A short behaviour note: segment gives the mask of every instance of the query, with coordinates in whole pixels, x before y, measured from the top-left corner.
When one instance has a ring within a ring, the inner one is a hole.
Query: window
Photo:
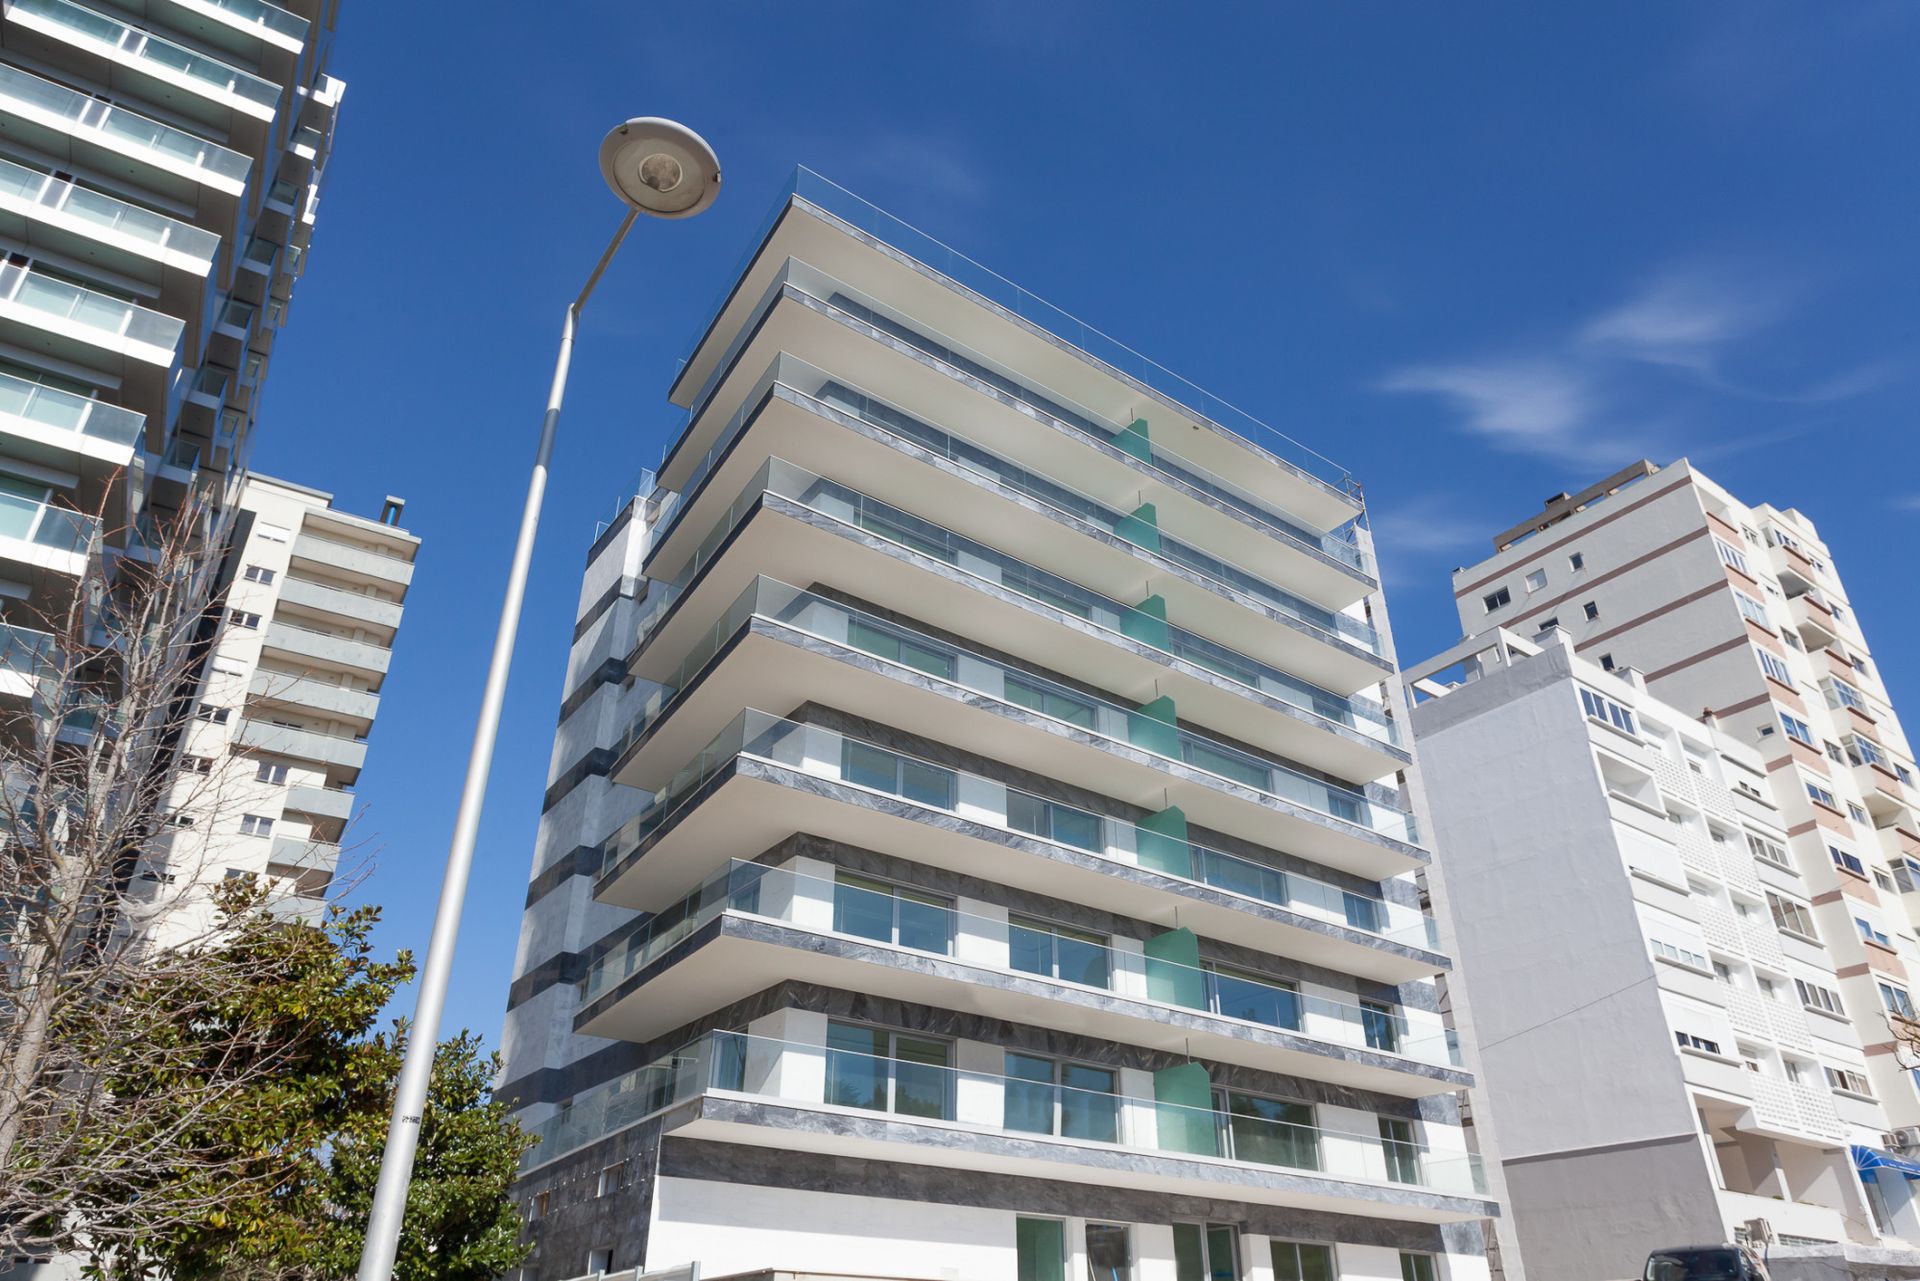
[[[1217,1224],[1173,1223],[1175,1258],[1175,1281],[1236,1281],[1239,1276],[1237,1257],[1237,1232],[1231,1225]]]
[[[180,768],[183,773],[198,774],[206,774],[210,773],[212,761],[208,758],[192,755],[182,755],[180,762]]]
[[[1865,826],[1871,826],[1870,818],[1864,808],[1852,801],[1847,801],[1847,810],[1850,818],[1853,822]]]
[[[1877,986],[1886,1012],[1904,1020],[1913,1021],[1915,1017],[1913,1005],[1909,993],[1901,987],[1885,982],[1879,982]]]
[[[1746,836],[1747,845],[1754,857],[1779,867],[1791,870],[1792,864],[1785,848],[1780,844],[1765,837],[1749,832]]]
[[[1320,1169],[1319,1136],[1311,1104],[1229,1091],[1217,1091],[1213,1103],[1222,1142],[1219,1150],[1238,1160],[1298,1169]]]
[[[834,930],[840,932],[916,950],[945,955],[950,952],[953,935],[954,913],[950,900],[881,881],[846,873],[837,873],[834,886]]]
[[[1675,1031],[1676,1041],[1681,1049],[1690,1049],[1709,1054],[1720,1055],[1720,1048],[1717,1042],[1681,1031]]]
[[[1888,893],[1899,893],[1898,888],[1891,874],[1886,871],[1876,867],[1871,870],[1872,876],[1877,888]]]
[[[277,576],[274,570],[259,566],[248,565],[244,568],[243,575],[246,581],[263,584],[272,584]]]
[[[1632,712],[1620,704],[1580,685],[1579,693],[1583,710],[1588,717],[1608,723],[1630,735],[1637,735]]]
[[[952,771],[853,740],[842,740],[842,776],[849,783],[943,809],[953,809],[956,777]]]
[[[1545,619],[1536,625],[1536,634],[1548,631],[1558,627],[1559,623],[1557,616],[1553,616]]]
[[[1805,722],[1783,711],[1778,714],[1783,727],[1789,737],[1809,747],[1816,747],[1816,741],[1809,725]]]
[[[270,817],[255,815],[242,815],[240,822],[240,832],[245,835],[260,836],[265,836],[270,834],[274,820]]]
[[[1825,1074],[1830,1088],[1835,1091],[1871,1097],[1872,1093],[1869,1082],[1863,1073],[1854,1070],[1825,1066]]]
[[[1888,758],[1883,748],[1863,736],[1855,735],[1848,738],[1848,748],[1857,763],[1886,766]]]
[[[259,522],[254,527],[254,535],[269,542],[285,543],[289,540],[291,531],[284,527],[265,522]]]
[[[228,724],[232,709],[202,705],[195,710],[196,718],[209,723],[218,724]]]
[[[627,1164],[624,1162],[602,1168],[598,1175],[595,1194],[596,1198],[607,1197],[623,1189],[626,1185]]]
[[[1866,874],[1865,864],[1857,856],[1836,846],[1829,845],[1829,851],[1832,861],[1836,867],[1864,878]]]
[[[1810,913],[1805,906],[1771,891],[1767,891],[1766,896],[1776,926],[1780,929],[1808,939],[1817,939]]]
[[[1009,920],[1010,964],[1014,970],[1101,988],[1109,988],[1111,981],[1111,962],[1106,937],[1036,919],[1011,916]]]
[[[1708,971],[1710,967],[1708,960],[1704,955],[1689,949],[1681,948],[1659,939],[1649,938],[1650,946],[1655,954],[1670,961],[1702,971]]]
[[[1331,1245],[1274,1241],[1270,1243],[1275,1281],[1338,1281]]]
[[[1841,999],[1835,991],[1802,979],[1795,978],[1794,983],[1802,1004],[1806,1008],[1840,1017],[1845,1017]]]
[[[1483,600],[1484,612],[1491,613],[1508,605],[1512,599],[1508,588],[1503,587],[1498,590],[1485,596]]]
[[[1085,728],[1094,728],[1096,721],[1096,702],[1047,683],[1023,678],[1008,672],[1003,683],[1003,696],[1006,700],[1047,716]]]
[[[1892,946],[1891,938],[1866,918],[1856,917],[1854,922],[1862,940],[1890,950]]]
[[[1770,627],[1767,611],[1764,603],[1736,590],[1734,594],[1737,608],[1743,617],[1763,627]]]
[[[1390,1004],[1382,1002],[1362,999],[1360,1003],[1364,1036],[1369,1049],[1390,1053],[1400,1053],[1401,1021]]]
[[[1920,891],[1920,862],[1903,858],[1894,863],[1892,869],[1893,877],[1902,893]]]
[[[1783,659],[1764,648],[1755,645],[1754,650],[1764,674],[1782,685],[1792,688],[1794,684],[1790,670]]]
[[[1781,640],[1788,648],[1803,652],[1805,651],[1804,645],[1799,639],[1795,632],[1790,629],[1783,629],[1779,634]]]
[[[1828,684],[1835,704],[1861,711],[1870,715],[1870,710],[1865,696],[1852,686],[1837,678],[1830,678]]]
[[[1582,553],[1576,552],[1570,554],[1568,558],[1569,569],[1574,572],[1581,572],[1584,568],[1584,557]]]
[[[951,1119],[950,1046],[943,1040],[832,1020],[828,1025],[825,1103],[932,1119]]]
[[[228,620],[230,624],[237,627],[250,630],[259,628],[261,617],[258,613],[237,610],[229,610]]]
[[[1086,1227],[1086,1252],[1088,1267],[1088,1281],[1126,1281],[1132,1270],[1132,1258],[1129,1229],[1125,1224],[1089,1222]]]
[[[1535,570],[1528,573],[1525,578],[1526,589],[1530,592],[1541,590],[1546,586],[1547,578],[1544,570]]]
[[[1065,1265],[1064,1224],[1061,1220],[1018,1217],[1016,1221],[1016,1281],[1064,1281]]]
[[[169,825],[181,828],[189,828],[194,826],[195,820],[193,816],[180,811],[174,811],[167,815],[167,821]]]
[[[1825,787],[1810,780],[1805,780],[1805,786],[1808,797],[1813,801],[1837,812],[1840,808],[1833,793]]]
[[[612,1270],[612,1249],[593,1249],[588,1252],[586,1271],[588,1275],[600,1275]]]
[[[910,632],[854,617],[848,621],[848,644],[852,647],[938,678],[950,680],[954,676],[956,657],[952,650]]]
[[[1610,672],[1616,670],[1616,665],[1614,657],[1609,653],[1600,656],[1599,662],[1602,669]]]
[[[1116,1093],[1117,1077],[1115,1070],[1009,1051],[1005,1056],[1004,1127],[1013,1130],[1110,1143],[1119,1142],[1119,1101]]]
[[[1210,1011],[1225,1017],[1236,1018],[1269,1026],[1298,1030],[1300,1026],[1300,1000],[1295,985],[1271,980],[1213,965],[1205,971]]]
[[[1598,619],[1600,612],[1596,602],[1592,601],[1584,602],[1582,607],[1584,616],[1587,621],[1594,621]]]
[[[1826,756],[1837,764],[1846,764],[1845,756],[1837,744],[1827,740],[1823,745]]]
[[[1401,1252],[1400,1257],[1401,1281],[1437,1281],[1438,1273],[1434,1259],[1432,1255]]]
[[[529,1202],[529,1221],[533,1222],[542,1219],[548,1214],[551,1202],[551,1191],[542,1191],[534,1195]]]
[[[259,761],[256,768],[256,780],[274,784],[284,784],[287,780],[289,772],[289,767],[283,764],[278,764],[268,761]]]
[[[1852,655],[1848,660],[1851,667],[1858,673],[1862,675],[1871,675],[1868,661],[1859,655]]]
[[[1720,559],[1725,565],[1750,578],[1752,575],[1743,552],[1715,536],[1713,540]]]
[[[1416,1184],[1421,1182],[1419,1146],[1415,1139],[1411,1122],[1403,1119],[1381,1117],[1377,1123],[1385,1161],[1387,1180],[1394,1182]]]
[[[1008,790],[1007,799],[1007,823],[1010,828],[1074,847],[1099,852],[1105,849],[1102,820],[1096,815],[1025,793]]]

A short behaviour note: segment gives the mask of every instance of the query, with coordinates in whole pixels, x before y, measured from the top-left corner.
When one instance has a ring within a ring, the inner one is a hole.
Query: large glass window
[[[1105,850],[1101,820],[1094,814],[1045,800],[1027,793],[1010,790],[1007,794],[1008,825],[1013,829],[1079,848],[1099,852]]]
[[[1399,1021],[1391,1005],[1379,1001],[1362,1000],[1360,1004],[1363,1029],[1368,1048],[1389,1053],[1400,1053],[1400,1030]]]
[[[1415,1184],[1420,1182],[1420,1149],[1415,1137],[1412,1123],[1408,1120],[1382,1117],[1378,1122],[1379,1133],[1385,1158],[1386,1176],[1392,1182]]]
[[[1016,1221],[1016,1254],[1017,1264],[1016,1281],[1064,1281],[1064,1225],[1060,1220],[1019,1217]]]
[[[1319,1169],[1318,1137],[1312,1105],[1227,1091],[1216,1094],[1216,1114],[1224,1142],[1223,1149],[1236,1160],[1308,1170]]]
[[[1004,1125],[1007,1129],[1109,1143],[1119,1142],[1119,1102],[1115,1092],[1117,1078],[1114,1070],[1010,1051],[1006,1056]]]
[[[1088,1266],[1088,1281],[1126,1281],[1132,1275],[1132,1255],[1129,1228],[1125,1224],[1090,1222],[1086,1226],[1086,1254]]]
[[[848,623],[848,643],[853,647],[940,678],[952,680],[955,670],[956,660],[953,650],[911,633],[853,617]]]
[[[20,480],[10,476],[0,475],[0,535],[22,539],[30,539],[40,512],[47,502],[50,492],[46,486]]]
[[[1101,988],[1111,987],[1111,965],[1107,942],[1103,936],[1031,918],[1009,917],[1009,938],[1012,969]]]
[[[1300,999],[1294,986],[1219,967],[1208,969],[1208,983],[1211,1009],[1217,1014],[1264,1024],[1268,1026],[1297,1030],[1300,1025]]]
[[[945,955],[951,952],[955,916],[950,900],[845,872],[837,873],[834,890],[834,930],[904,947]]]
[[[943,809],[953,809],[957,777],[952,771],[850,739],[842,739],[842,776],[847,782]]]
[[[1332,1245],[1273,1241],[1271,1247],[1275,1281],[1337,1281]]]
[[[1093,700],[1075,695],[1059,687],[1034,679],[1024,678],[1008,673],[1003,680],[1003,693],[1006,700],[1047,716],[1089,729],[1095,728],[1096,704]]]
[[[952,1119],[950,1049],[946,1041],[833,1020],[828,1024],[825,1102],[835,1105],[891,1112],[907,1116],[942,1119]]]
[[[1437,1281],[1438,1275],[1434,1258],[1430,1255],[1403,1252],[1400,1256],[1401,1275],[1402,1281]]]
[[[1176,1281],[1238,1281],[1237,1235],[1232,1226],[1223,1224],[1174,1223],[1173,1227],[1175,1251]]]

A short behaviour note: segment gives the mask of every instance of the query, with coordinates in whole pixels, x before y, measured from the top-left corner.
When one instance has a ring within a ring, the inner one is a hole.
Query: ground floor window
[[[1088,1281],[1126,1281],[1132,1275],[1132,1255],[1129,1229],[1125,1224],[1090,1222],[1086,1226],[1086,1254],[1088,1270]]]
[[[1272,1241],[1271,1249],[1275,1281],[1337,1281],[1332,1247],[1328,1245]]]
[[[1403,1252],[1400,1256],[1401,1277],[1403,1281],[1438,1281],[1438,1274],[1435,1260],[1432,1255]]]
[[[1023,1218],[1016,1218],[1017,1281],[1064,1281],[1064,1225],[1060,1220]]]
[[[1217,1224],[1175,1223],[1173,1227],[1175,1251],[1176,1281],[1238,1281],[1237,1235],[1233,1226]]]

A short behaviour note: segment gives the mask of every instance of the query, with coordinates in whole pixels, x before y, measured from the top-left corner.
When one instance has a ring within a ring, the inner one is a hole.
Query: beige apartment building
[[[1748,968],[1775,981],[1805,978],[1797,963],[1832,972],[1832,992],[1794,993],[1817,1029],[1848,1025],[1858,1053],[1821,1055],[1818,1079],[1846,1127],[1832,1147],[1845,1152],[1867,1213],[1834,1224],[1832,1234],[1860,1245],[1920,1242],[1920,1218],[1909,1189],[1920,1167],[1920,1089],[1900,1033],[1913,1011],[1912,976],[1920,961],[1914,915],[1920,908],[1920,800],[1912,753],[1844,585],[1813,521],[1797,509],[1745,504],[1683,460],[1663,468],[1641,462],[1578,493],[1555,495],[1539,513],[1496,537],[1494,556],[1452,575],[1456,603],[1466,636],[1552,634],[1596,672],[1612,673],[1758,759],[1784,844],[1784,860],[1759,859],[1764,904],[1793,966]],[[1709,936],[1705,956],[1715,964],[1737,961]],[[1501,1123],[1508,1153],[1524,1152],[1526,1140]],[[1785,1074],[1785,1067],[1762,1062],[1752,1067],[1762,1078]],[[1740,1186],[1731,1167],[1722,1161],[1723,1190]],[[1655,793],[1668,814],[1685,812],[1663,792]],[[1450,805],[1445,788],[1436,787],[1436,814]],[[1446,751],[1422,741],[1423,754],[1435,761]],[[1783,1195],[1763,1178],[1763,1194]],[[1561,964],[1586,964],[1568,953]]]

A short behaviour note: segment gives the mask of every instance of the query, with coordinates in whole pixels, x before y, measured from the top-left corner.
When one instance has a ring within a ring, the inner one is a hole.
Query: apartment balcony
[[[303,627],[276,619],[269,622],[263,637],[263,653],[274,654],[285,660],[306,661],[324,668],[342,669],[384,676],[390,664],[392,652],[388,647]]]
[[[285,791],[284,806],[286,811],[312,819],[331,820],[343,823],[351,817],[356,794],[343,788],[306,784],[290,784]]]
[[[16,32],[11,42],[27,44],[35,55],[74,66],[112,91],[158,104],[234,139],[244,139],[256,146],[263,144],[284,92],[280,86],[249,71],[72,0],[5,0],[5,20],[20,33],[32,33],[24,42]]]
[[[235,741],[245,747],[275,756],[287,757],[357,774],[364,763],[367,745],[364,738],[351,737],[299,726],[280,724],[255,716],[247,716],[235,734]]]
[[[995,648],[1145,703],[1166,694],[1188,715],[1230,737],[1344,777],[1375,778],[1403,767],[1409,760],[1393,723],[1372,700],[1340,695],[1178,625],[1165,609],[1141,610],[775,458],[764,465],[703,545],[708,551],[685,589],[650,584],[649,609],[639,624],[646,643],[634,659],[633,674],[648,681],[672,678],[672,659],[708,634],[759,574],[843,588],[877,604],[899,608],[948,633],[991,637]]]
[[[292,561],[297,568],[302,563],[341,573],[371,578],[400,587],[410,585],[414,565],[409,559],[364,545],[352,544],[320,536],[303,530],[295,539],[291,549]]]
[[[268,864],[299,874],[303,882],[309,880],[330,881],[338,865],[341,847],[336,843],[275,836],[272,841]]]
[[[1166,511],[1140,502],[1137,486],[1109,500],[899,411],[791,356],[781,355],[682,491],[656,490],[646,513],[654,531],[642,572],[664,582],[684,579],[714,552],[715,532],[740,515],[731,505],[774,458],[899,505],[964,537],[1033,558],[1048,571],[1125,602],[1161,594],[1170,613],[1196,632],[1222,640],[1341,695],[1380,682],[1388,672],[1380,637],[1362,620],[1305,597],[1292,578],[1274,581],[1282,559],[1257,549],[1239,565],[1209,542],[1204,551]]]
[[[584,980],[577,1032],[642,1043],[754,993],[791,980],[1049,1026],[1067,1026],[1084,1035],[1302,1075],[1410,1097],[1447,1092],[1468,1083],[1451,1034],[1438,1015],[1381,1003],[1372,1008],[1116,947],[1073,941],[1073,957],[1035,965],[1033,940],[1044,937],[1007,921],[919,903],[896,926],[893,896],[790,870],[735,862],[595,963]]]
[[[83,486],[85,497],[94,497],[115,471],[128,467],[143,436],[145,419],[142,414],[19,375],[0,371],[0,435],[4,436],[3,450],[11,456],[80,474],[93,483]]]
[[[243,63],[258,65],[272,77],[285,81],[294,79],[312,27],[306,18],[263,0],[119,0],[120,7],[193,37],[210,48],[223,51]]]
[[[393,631],[399,626],[403,611],[401,603],[288,575],[282,583],[280,601],[352,623]]]
[[[185,324],[176,318],[38,271],[8,263],[0,265],[0,337],[20,348],[113,375],[121,380],[121,398],[136,406],[164,407]]]
[[[150,186],[190,203],[210,196],[221,208],[212,219],[217,226],[228,223],[234,202],[245,195],[252,160],[244,153],[223,147],[197,135],[10,66],[0,67],[0,135],[77,166]]]
[[[1194,822],[1253,841],[1276,841],[1317,862],[1374,879],[1412,869],[1425,861],[1410,814],[1377,798],[1379,792],[1334,783],[1176,724],[1169,700],[1129,707],[975,653],[811,592],[762,578],[753,583],[634,719],[610,776],[615,782],[651,790],[664,785],[745,707],[793,707],[809,700],[1133,804],[1180,807]]]
[[[308,675],[296,675],[266,670],[256,670],[249,683],[250,701],[298,707],[336,718],[365,722],[370,725],[378,709],[379,695]],[[309,633],[297,638],[303,642]]]
[[[1809,651],[1817,651],[1843,639],[1843,634],[1830,607],[1819,592],[1810,590],[1791,597],[1788,606],[1792,622]]]
[[[1004,459],[1054,475],[1074,478],[1076,485],[1110,504],[1153,506],[1167,525],[1229,560],[1271,565],[1296,591],[1330,609],[1344,608],[1378,585],[1351,524],[1353,510],[1328,527],[1252,488],[1269,471],[1250,461],[1230,479],[1167,446],[1168,440],[1188,449],[1197,437],[1132,413],[1109,417],[1032,383],[1027,376],[929,329],[917,319],[894,312],[802,261],[786,262],[717,380],[694,404],[686,427],[658,471],[661,486],[682,493],[726,442],[740,410],[751,408],[759,377],[782,353],[844,377],[855,376],[865,392],[900,414],[937,423],[964,422],[969,440]]]
[[[692,404],[752,326],[757,304],[789,259],[800,258],[848,283],[846,289],[887,301],[888,309],[950,345],[985,355],[996,368],[1016,370],[1059,403],[1082,407],[1097,418],[1124,424],[1143,411],[1195,461],[1217,475],[1231,475],[1260,497],[1324,530],[1354,518],[1362,508],[1356,484],[1337,465],[886,214],[803,169],[795,189],[770,218],[768,233],[740,278],[688,352],[672,394],[677,404]],[[899,252],[878,249],[862,239],[870,233]]]
[[[529,1169],[657,1114],[663,1134],[773,1148],[1140,1190],[1167,1195],[1204,1196],[1405,1221],[1450,1222],[1495,1216],[1476,1157],[1256,1115],[1258,1101],[1222,1091],[1214,1108],[1090,1090],[738,1033],[710,1033],[655,1062],[589,1091],[537,1130],[542,1141],[524,1161]]]
[[[63,179],[37,168],[0,158],[0,231],[31,254],[43,252],[79,260],[162,287],[161,311],[177,314],[199,314],[199,298],[218,254],[220,237],[215,233]]]
[[[21,484],[8,485],[0,477],[0,577],[26,585],[26,600],[39,616],[55,616],[64,609],[86,572],[89,557],[100,536],[99,518],[56,506],[45,498],[45,488]]]
[[[1385,901],[1375,886],[1331,880],[1234,855],[1190,839],[1183,814],[1167,809],[1137,821],[1092,812],[829,729],[752,712],[741,717],[606,843],[595,897],[623,907],[658,913],[703,884],[733,852],[765,849],[798,831],[859,848],[905,851],[913,860],[1170,928],[1181,924],[1212,937],[1391,985],[1428,978],[1447,969],[1432,919],[1410,904]]]
[[[32,701],[38,694],[49,675],[55,652],[55,638],[47,633],[26,628],[0,624],[0,703],[15,704]]]
[[[1752,1097],[1752,1105],[1736,1125],[1741,1130],[1800,1143],[1814,1140],[1829,1144],[1845,1142],[1849,1127],[1837,1116],[1830,1094],[1820,1088],[1748,1073],[1752,1079],[1746,1083]]]

